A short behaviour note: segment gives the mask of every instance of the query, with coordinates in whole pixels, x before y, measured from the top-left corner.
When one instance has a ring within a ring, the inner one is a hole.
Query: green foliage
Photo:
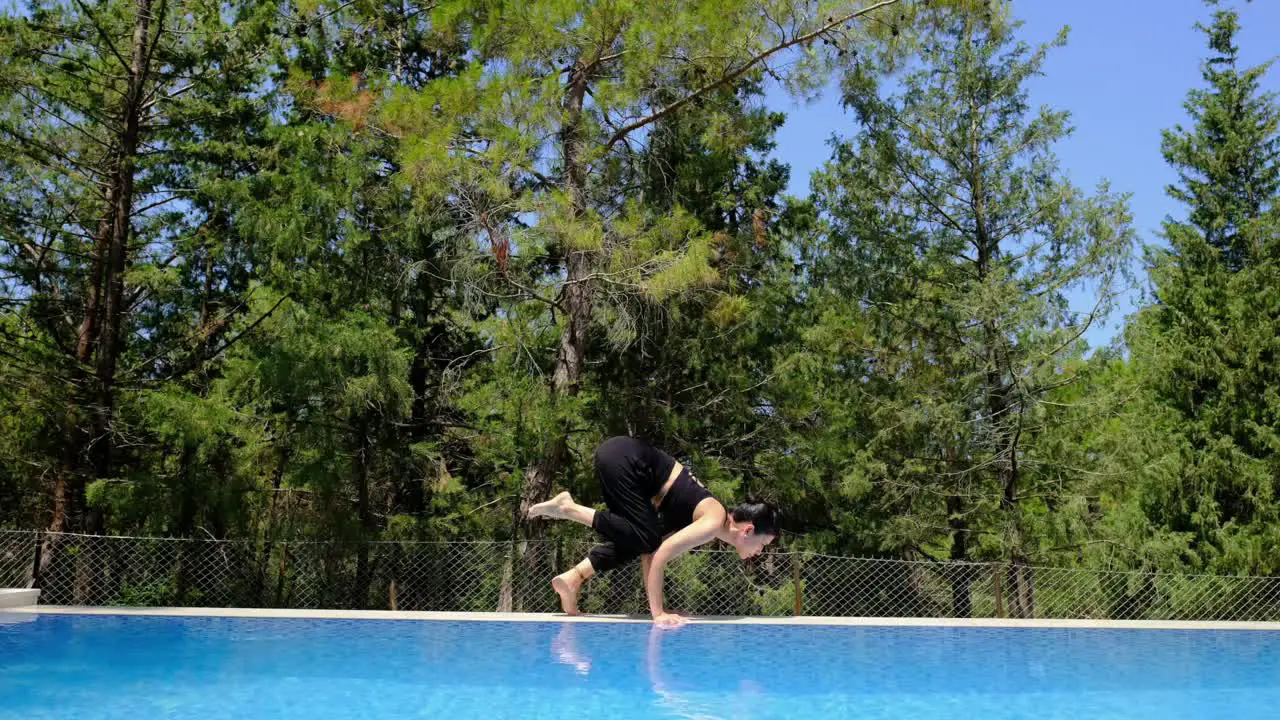
[[[1076,391],[1087,371],[1078,338],[1115,297],[1116,268],[1124,265],[1131,241],[1125,199],[1102,188],[1090,198],[1060,174],[1051,147],[1067,133],[1066,113],[1033,109],[1022,82],[1038,73],[1050,46],[1032,49],[1013,40],[1014,25],[944,9],[926,14],[920,56],[901,80],[902,92],[887,98],[856,75],[846,85],[846,98],[866,128],[853,139],[837,143],[832,161],[815,179],[816,199],[831,228],[799,248],[808,265],[798,280],[814,305],[804,349],[786,360],[799,385],[785,394],[800,401],[788,411],[799,420],[795,441],[809,462],[826,466],[825,503],[862,519],[843,523],[844,549],[941,559],[1038,558],[1049,548],[1050,525],[1077,491],[1082,463],[1068,434],[1105,408],[1087,409]],[[1065,303],[1068,290],[1092,284],[1098,307],[1074,312]],[[806,397],[805,387],[824,387],[821,399]]]
[[[1206,87],[1190,91],[1187,103],[1193,126],[1166,131],[1162,142],[1167,161],[1178,170],[1179,180],[1168,192],[1186,207],[1186,219],[1165,222],[1166,247],[1149,247],[1147,259],[1156,302],[1142,309],[1127,332],[1132,351],[1133,401],[1125,410],[1122,432],[1142,443],[1140,448],[1121,448],[1116,465],[1136,479],[1118,498],[1129,525],[1139,534],[1135,562],[1162,567],[1184,565],[1203,570],[1270,574],[1280,570],[1276,530],[1280,514],[1275,482],[1280,473],[1275,431],[1280,424],[1276,345],[1280,308],[1275,261],[1280,247],[1280,116],[1275,95],[1260,91],[1260,79],[1268,66],[1239,69],[1235,39],[1239,26],[1237,12],[1221,10],[1204,30],[1211,54],[1202,67]]]
[[[122,587],[115,604],[127,607],[173,607],[176,594],[176,590],[172,585],[166,582],[153,582],[148,584],[136,585],[129,584]]]
[[[1160,138],[1185,214],[1164,224],[1165,245],[1146,248],[1153,293],[1114,348],[1086,348],[1082,333],[1109,311],[1128,270],[1132,234],[1125,193],[1069,182],[1053,152],[1070,130],[1068,109],[1040,109],[1027,89],[1066,34],[1039,48],[1021,44],[1011,4],[970,0],[873,6],[868,1],[455,1],[403,6],[318,0],[300,4],[170,1],[154,42],[134,157],[121,165],[128,74],[113,51],[133,42],[137,3],[34,1],[0,27],[0,527],[48,527],[56,487],[68,487],[69,529],[247,539],[280,576],[278,587],[236,589],[280,602],[322,574],[344,577],[352,593],[324,602],[388,602],[369,549],[333,558],[282,555],[281,539],[362,540],[520,539],[520,502],[553,486],[598,504],[591,451],[607,435],[642,435],[680,458],[726,503],[755,496],[784,506],[787,549],[901,558],[979,560],[1142,571],[1106,577],[1088,591],[1102,615],[1189,603],[1194,587],[1145,579],[1171,570],[1280,573],[1280,376],[1280,205],[1280,108],[1261,83],[1270,66],[1238,68],[1238,14],[1213,14],[1203,86],[1188,93],[1188,121]],[[808,95],[837,78],[855,122],[839,133],[808,197],[785,197],[790,171],[773,140],[785,117],[761,102],[771,81]],[[786,614],[795,600],[790,577],[701,556],[671,568],[669,593],[688,609]],[[994,589],[905,572],[838,605],[843,586],[819,566],[805,575],[807,610],[880,607],[895,597],[916,613],[953,591],[978,608],[994,608]],[[133,193],[120,272],[93,270],[111,204],[100,180],[128,172]],[[503,566],[450,576],[468,592],[450,601],[485,611],[507,586]],[[174,578],[142,578],[119,590],[131,604],[168,603],[199,595]],[[584,609],[643,602],[631,571],[593,581]],[[118,346],[103,336],[105,275],[119,279]],[[1036,600],[1047,613],[1061,607],[1071,589],[1044,579]],[[546,534],[575,548],[584,530],[560,524]],[[400,591],[430,605],[432,589],[402,579]],[[1068,305],[1080,289],[1096,303]]]

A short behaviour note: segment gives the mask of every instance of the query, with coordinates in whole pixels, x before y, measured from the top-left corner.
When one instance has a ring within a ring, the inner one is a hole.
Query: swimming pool
[[[733,623],[692,625],[673,631],[656,630],[648,623],[489,622],[29,614],[0,616],[0,720],[70,718],[90,720],[416,718],[606,718],[616,720],[647,718],[985,718],[1273,718],[1280,703],[1280,631],[798,626]]]

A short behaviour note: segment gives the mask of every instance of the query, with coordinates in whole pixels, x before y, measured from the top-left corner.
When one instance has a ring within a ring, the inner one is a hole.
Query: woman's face
[[[747,559],[757,555],[770,543],[774,540],[773,535],[757,534],[749,523],[737,528],[734,537],[734,546],[741,559]]]

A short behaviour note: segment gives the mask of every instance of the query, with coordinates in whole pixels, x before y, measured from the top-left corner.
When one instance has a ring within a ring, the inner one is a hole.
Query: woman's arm
[[[663,586],[664,570],[668,562],[691,549],[704,544],[713,539],[722,521],[718,513],[709,513],[668,537],[652,556],[645,577],[646,590],[652,617],[655,621],[672,622],[676,621],[672,616],[668,616],[664,609]]]

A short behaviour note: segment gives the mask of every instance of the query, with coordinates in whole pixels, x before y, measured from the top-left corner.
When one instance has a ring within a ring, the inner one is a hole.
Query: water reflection
[[[579,648],[576,637],[576,623],[566,622],[561,624],[560,632],[552,639],[551,650],[555,661],[573,668],[574,672],[584,677],[588,676],[592,665],[591,658]]]
[[[1001,718],[1055,715],[1086,717],[1244,717],[1240,712],[1213,712],[1228,698],[1248,716],[1274,717],[1275,698],[1280,697],[1280,633],[1153,630],[814,626],[693,624],[677,629],[658,629],[649,624],[560,624],[541,637],[540,654],[551,648],[557,674],[568,690],[631,706],[636,716],[694,720],[848,716],[866,713],[906,717],[935,716],[955,710],[957,715]],[[1142,713],[1125,710],[1136,703],[1144,704]],[[1273,714],[1254,715],[1266,706]]]
[[[687,628],[671,629],[663,629],[653,625],[649,632],[645,663],[650,684],[656,696],[655,705],[667,712],[669,716],[689,720],[724,720],[723,716],[716,714],[709,703],[697,701],[687,694],[677,692],[672,689],[672,685],[662,666],[661,657],[662,647],[664,639]]]
[[[645,679],[652,692],[654,716],[690,720],[727,720],[730,714],[737,720],[748,717],[751,704],[762,699],[765,693],[756,682],[745,676],[725,677],[728,667],[706,656],[706,648],[682,636],[692,628],[664,629],[653,626],[640,633],[623,632],[615,636],[615,640],[630,638],[640,642],[619,642],[609,648],[609,657],[594,658],[586,648],[593,638],[592,633],[600,628],[585,628],[579,623],[563,622],[549,644],[554,662],[569,668],[580,677],[587,678],[594,668],[608,684],[608,675],[620,666],[638,668],[626,660],[640,654]],[[712,682],[718,689],[699,685],[699,679]],[[706,674],[710,664],[715,664],[714,679]],[[725,692],[724,680],[737,689]],[[579,635],[587,636],[585,643]],[[664,648],[670,654],[664,657]]]

